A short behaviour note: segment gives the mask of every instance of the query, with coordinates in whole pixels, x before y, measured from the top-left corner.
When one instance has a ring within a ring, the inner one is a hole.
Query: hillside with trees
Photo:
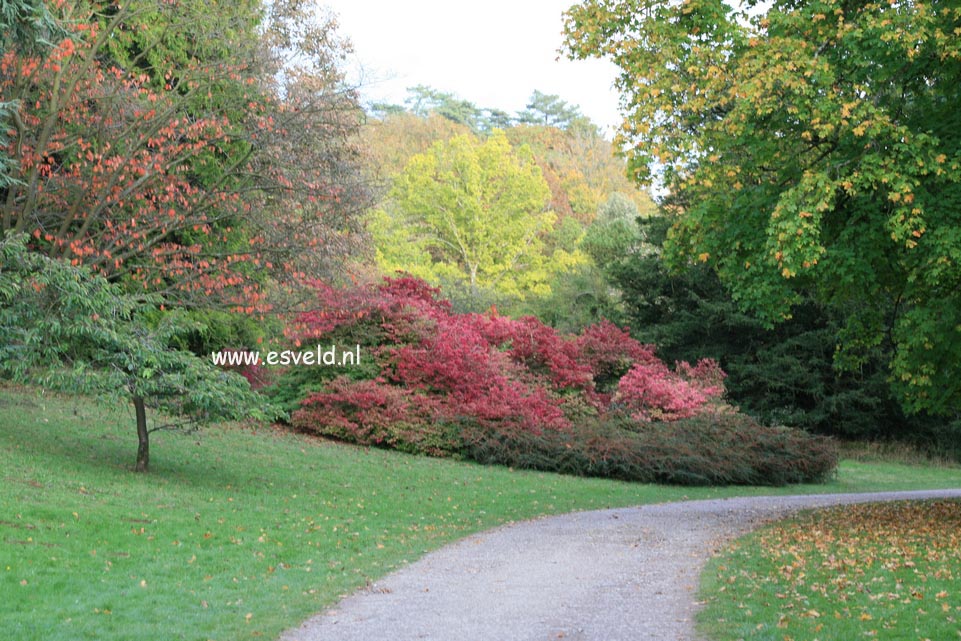
[[[959,503],[917,497],[958,495],[961,457],[961,5],[957,0],[570,0],[569,7],[347,2],[340,6],[360,48],[373,42],[414,86],[382,92],[355,79],[352,37],[322,0],[0,0],[0,550],[0,633],[16,641],[291,638],[321,630],[306,620],[349,594],[383,601],[381,578],[437,548],[504,524],[582,510],[596,512],[491,537],[516,579],[495,591],[541,599],[547,572],[516,572],[516,552],[557,567],[555,597],[529,627],[529,638],[629,635],[623,621],[575,580],[563,561],[596,539],[598,523],[609,523],[614,560],[648,545],[655,572],[594,571],[596,583],[614,595],[655,594],[682,614],[675,638],[746,639],[953,638],[958,629]],[[895,506],[760,524],[803,505],[852,498]],[[407,594],[426,609],[463,575],[426,559],[423,586]],[[701,528],[677,586],[678,550],[667,549],[654,521],[669,529]],[[760,528],[736,541],[691,583],[711,548],[753,524]],[[726,498],[739,498],[736,511],[718,501],[646,511],[644,504]],[[454,627],[470,637],[480,616],[503,630],[502,619],[480,610]],[[599,72],[585,80],[561,65],[537,68],[539,55]],[[384,630],[412,614],[402,607],[370,620]],[[327,620],[349,637],[357,631],[339,605]],[[621,123],[614,126],[603,100],[618,94]],[[614,91],[593,84],[614,64]],[[532,618],[512,597],[505,607]],[[603,59],[592,70],[576,60]]]
[[[960,53],[948,34],[959,17],[946,8],[898,12],[869,6],[827,22],[808,5],[741,15],[721,3],[584,2],[567,12],[567,48],[572,57],[609,56],[621,67],[626,120],[613,142],[573,104],[535,89],[525,108],[511,114],[423,84],[410,88],[403,104],[364,105],[343,71],[350,44],[333,18],[301,0],[243,2],[212,12],[202,3],[9,2],[0,43],[0,142],[4,150],[0,181],[0,372],[7,379],[124,399],[134,407],[142,471],[148,469],[149,433],[237,416],[275,417],[302,430],[370,444],[371,435],[331,428],[374,413],[364,430],[401,430],[403,448],[555,469],[549,458],[583,446],[586,460],[621,460],[667,423],[685,422],[695,450],[730,430],[756,436],[776,451],[821,443],[762,431],[782,425],[843,437],[908,439],[936,449],[950,449],[958,430],[955,209],[959,179],[957,136],[950,127]],[[336,376],[293,368],[213,367],[211,353],[300,348],[332,337],[368,348],[372,361]],[[449,341],[473,351],[444,357],[469,371],[443,372],[425,359],[448,353]],[[901,43],[882,54],[864,43],[858,28]],[[452,425],[439,444],[420,446],[433,424]],[[658,204],[644,191],[645,180],[660,186]],[[427,414],[409,414],[409,403],[422,404]],[[580,461],[577,472],[603,473]]]

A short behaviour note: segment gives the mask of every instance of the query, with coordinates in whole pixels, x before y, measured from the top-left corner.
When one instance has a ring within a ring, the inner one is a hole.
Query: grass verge
[[[699,615],[700,630],[708,637],[719,641],[740,640],[847,641],[866,638],[917,640],[959,639],[961,558],[961,501],[932,501],[905,503],[866,504],[808,512],[764,528],[737,541],[726,553],[712,560],[702,575],[702,593],[709,603]]]
[[[157,434],[152,442],[151,474],[131,473],[135,449],[132,412],[80,399],[40,395],[35,391],[0,387],[0,604],[0,636],[21,641],[146,638],[232,641],[271,638],[373,579],[452,540],[501,523],[555,513],[665,501],[751,494],[833,492],[942,487],[961,484],[961,470],[843,462],[837,479],[824,485],[783,488],[685,488],[635,484],[517,471],[338,445],[271,429],[224,426],[195,435]]]

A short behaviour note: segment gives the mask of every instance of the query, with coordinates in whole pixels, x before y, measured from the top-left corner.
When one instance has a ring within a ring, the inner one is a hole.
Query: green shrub
[[[605,477],[638,482],[652,482],[688,485],[781,485],[824,481],[835,470],[839,456],[833,440],[791,428],[762,426],[748,416],[721,409],[670,423],[638,423],[624,416],[586,423],[571,431],[546,430],[538,434],[480,429],[465,424],[461,432],[464,455],[483,463],[587,476]]]

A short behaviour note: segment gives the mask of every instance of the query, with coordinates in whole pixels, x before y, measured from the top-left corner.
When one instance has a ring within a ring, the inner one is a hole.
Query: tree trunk
[[[133,400],[136,416],[138,443],[137,457],[135,471],[140,472],[147,472],[149,464],[149,434],[147,430],[146,416],[144,400],[141,396],[134,396]]]
[[[477,279],[478,265],[476,264],[469,265],[470,273],[470,282],[469,301],[470,311],[480,311],[475,309],[475,307],[477,296],[477,285],[476,283]]]

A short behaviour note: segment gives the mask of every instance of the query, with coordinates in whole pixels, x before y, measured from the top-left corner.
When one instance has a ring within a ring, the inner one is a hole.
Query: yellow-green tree
[[[435,143],[427,152],[413,156],[395,182],[388,202],[374,217],[371,227],[378,249],[378,261],[383,269],[391,271],[400,269],[435,282],[460,282],[465,284],[470,302],[479,302],[481,292],[486,291],[509,297],[521,298],[548,292],[549,266],[543,250],[543,234],[552,228],[556,216],[547,208],[551,192],[527,147],[513,149],[502,131],[496,131],[483,141],[471,135],[458,135],[445,142]]]

